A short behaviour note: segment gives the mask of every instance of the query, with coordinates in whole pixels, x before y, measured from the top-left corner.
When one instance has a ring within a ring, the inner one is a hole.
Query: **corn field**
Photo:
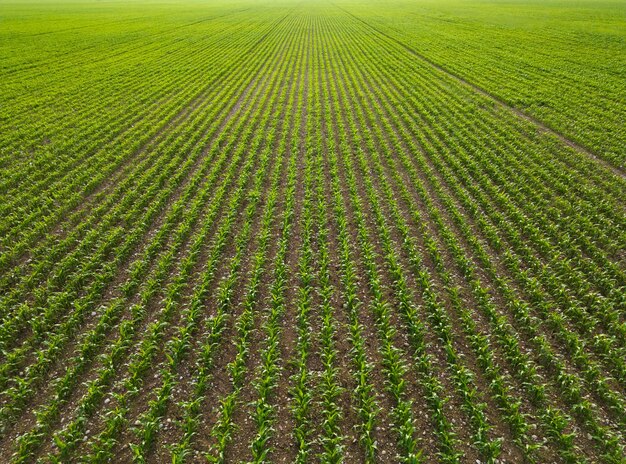
[[[518,3],[461,1],[348,0],[149,3],[80,2],[0,4],[0,457],[2,463],[306,463],[625,463],[626,455],[626,14],[618,2],[584,0],[573,5],[525,0]]]

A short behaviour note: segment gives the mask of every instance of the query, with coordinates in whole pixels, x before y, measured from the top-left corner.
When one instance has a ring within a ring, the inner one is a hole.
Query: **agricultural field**
[[[0,2],[0,463],[308,463],[626,463],[626,8],[622,0],[487,0],[375,0],[120,2]]]

